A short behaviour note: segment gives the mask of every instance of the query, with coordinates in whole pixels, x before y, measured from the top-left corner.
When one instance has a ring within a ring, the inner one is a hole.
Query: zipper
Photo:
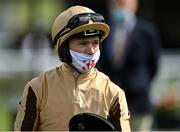
[[[74,96],[74,101],[73,99],[74,107],[74,114],[76,114],[80,112],[81,112],[80,105],[79,91],[78,84],[78,74],[74,73],[73,72],[75,81],[75,87],[73,92]]]
[[[74,74],[75,84],[75,88],[73,92],[74,94],[74,101],[75,109],[75,113],[84,112],[86,108],[87,106],[88,108],[88,106],[85,99],[83,95],[79,95],[81,94],[80,91],[79,87],[78,86],[78,80],[79,74],[73,73]]]

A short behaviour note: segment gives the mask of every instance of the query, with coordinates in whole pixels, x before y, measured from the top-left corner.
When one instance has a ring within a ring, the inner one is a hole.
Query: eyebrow
[[[89,40],[82,40],[77,42],[80,44],[84,43],[83,44],[96,43],[100,41],[98,40],[91,40],[93,41]]]
[[[92,39],[94,40],[89,39],[91,40],[87,39],[81,39],[77,41],[80,41],[88,42],[95,41],[99,41],[98,37],[97,39]]]

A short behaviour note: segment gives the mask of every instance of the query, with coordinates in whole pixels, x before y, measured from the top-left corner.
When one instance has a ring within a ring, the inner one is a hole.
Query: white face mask
[[[100,50],[98,50],[95,54],[91,55],[83,53],[76,52],[72,50],[70,50],[70,54],[72,59],[71,65],[77,70],[81,73],[85,73],[89,71],[94,68],[96,64],[99,59],[100,55]]]

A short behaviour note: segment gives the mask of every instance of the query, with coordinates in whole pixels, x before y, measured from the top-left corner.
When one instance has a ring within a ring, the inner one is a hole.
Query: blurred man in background
[[[138,3],[137,0],[109,0],[110,25],[111,29],[111,33],[109,38],[106,42],[108,43],[103,46],[103,53],[99,62],[99,66],[103,72],[107,74],[113,81],[125,90],[127,97],[127,99],[132,118],[131,119],[132,130],[150,130],[151,126],[152,118],[153,106],[150,99],[150,85],[153,79],[156,74],[158,66],[159,48],[159,37],[155,28],[152,24],[146,21],[138,19],[136,16],[137,7]]]

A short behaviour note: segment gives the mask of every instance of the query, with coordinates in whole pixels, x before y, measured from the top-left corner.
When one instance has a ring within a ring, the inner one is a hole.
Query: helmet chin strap
[[[65,62],[68,64],[70,64],[72,62],[71,57],[69,50],[69,41],[68,38],[65,42],[64,41],[62,45],[58,47],[58,54],[60,61]]]

